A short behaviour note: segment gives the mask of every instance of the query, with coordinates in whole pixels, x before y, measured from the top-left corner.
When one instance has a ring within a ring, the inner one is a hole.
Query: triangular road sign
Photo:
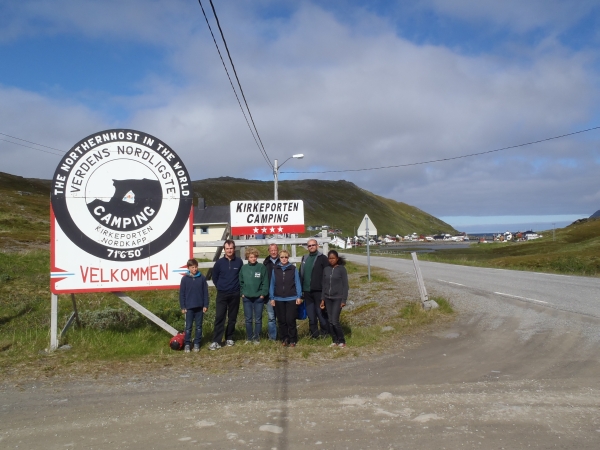
[[[375,226],[367,214],[366,213],[362,221],[357,230],[357,235],[360,236],[366,236],[367,230],[367,225],[368,227],[369,236],[377,236],[377,230]]]

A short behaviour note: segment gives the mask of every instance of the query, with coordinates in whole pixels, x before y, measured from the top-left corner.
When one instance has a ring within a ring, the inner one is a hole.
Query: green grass
[[[536,240],[525,242],[511,242],[479,244],[474,242],[467,248],[454,248],[437,250],[432,253],[419,253],[418,260],[464,265],[564,274],[571,275],[600,276],[600,220],[589,219],[557,230],[553,238],[552,231],[542,233],[544,237]],[[410,259],[409,253],[389,252],[384,248],[378,255]],[[361,248],[347,251],[351,253],[364,254],[365,250]]]
[[[309,361],[360,355],[361,350],[369,352],[383,347],[382,343],[392,336],[414,331],[452,311],[423,313],[423,320],[417,323],[403,320],[399,314],[381,314],[388,311],[379,307],[377,292],[390,288],[390,281],[385,272],[375,273],[371,283],[357,281],[366,275],[366,267],[348,263],[351,284],[361,288],[357,296],[367,295],[367,304],[345,307],[340,318],[349,344],[348,350],[338,354],[329,348],[330,340],[312,340],[308,338],[308,320],[299,322],[299,347],[293,350],[281,348],[280,344],[263,340],[259,346],[242,345],[245,339],[245,330],[242,306],[238,317],[235,338],[239,345],[216,352],[205,351],[213,332],[215,290],[211,288],[211,307],[205,316],[202,358],[185,359],[183,353],[171,351],[168,346],[170,337],[166,332],[144,318],[110,293],[77,294],[76,299],[83,327],[73,326],[61,340],[60,345],[69,344],[72,350],[45,353],[50,337],[49,251],[39,251],[0,253],[0,373],[7,377],[24,377],[35,378],[64,374],[95,375],[109,371],[138,371],[165,366],[200,367],[209,371],[227,371],[234,367],[273,365],[282,357]],[[183,329],[184,320],[179,308],[177,291],[137,291],[127,294],[177,329]],[[59,330],[72,312],[71,296],[61,295],[59,299]],[[398,313],[408,301],[400,297],[396,303]],[[395,332],[381,333],[383,326],[392,326]],[[266,336],[266,312],[263,318],[263,331]]]

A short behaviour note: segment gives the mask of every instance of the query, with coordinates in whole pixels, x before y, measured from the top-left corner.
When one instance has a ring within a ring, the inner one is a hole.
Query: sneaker
[[[253,342],[254,345],[259,345],[260,343],[260,341],[256,340],[254,341]]]
[[[346,346],[346,344],[344,343],[339,343],[338,346],[340,348],[345,348]]]
[[[235,345],[235,342],[232,340],[227,340],[226,343],[227,346],[230,347]]]
[[[216,350],[221,348],[221,346],[220,344],[216,342],[212,342],[209,346],[208,349],[211,350]]]
[[[184,350],[185,353],[189,353],[190,351],[190,345],[185,345]]]
[[[296,343],[291,343],[290,342],[289,347],[296,347]]]
[[[198,345],[194,345],[193,350],[193,352],[199,352],[200,348],[200,346]]]
[[[244,344],[245,345],[251,344],[253,342],[250,340],[246,340]]]
[[[283,347],[287,347],[289,345],[287,341],[283,341],[282,344]]]
[[[337,347],[338,345],[337,343],[333,343],[328,346],[332,348],[334,347]]]

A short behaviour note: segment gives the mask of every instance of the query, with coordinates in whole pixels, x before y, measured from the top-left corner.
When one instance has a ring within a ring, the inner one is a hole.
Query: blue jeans
[[[260,333],[262,329],[262,314],[264,302],[264,299],[259,297],[242,297],[245,319],[247,341],[260,341]]]
[[[267,329],[268,333],[268,338],[271,340],[277,340],[277,327],[275,309],[270,303],[270,300],[267,300],[266,304],[266,308],[268,319]]]
[[[204,315],[202,307],[192,308],[187,309],[185,317],[185,345],[191,345],[191,337],[194,321],[196,326],[195,330],[194,343],[195,346],[199,346],[202,336],[203,315]]]

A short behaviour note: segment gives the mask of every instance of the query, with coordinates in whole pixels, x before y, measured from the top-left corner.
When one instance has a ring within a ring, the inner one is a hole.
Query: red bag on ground
[[[171,338],[169,345],[172,350],[182,350],[184,349],[185,337],[185,333],[183,332],[179,332],[179,333]]]

